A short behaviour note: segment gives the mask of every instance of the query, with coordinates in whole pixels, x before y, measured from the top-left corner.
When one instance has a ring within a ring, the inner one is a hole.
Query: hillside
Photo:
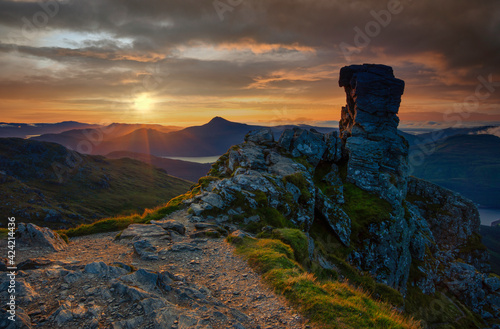
[[[57,144],[12,138],[0,139],[0,193],[3,201],[0,207],[3,216],[0,223],[5,227],[7,215],[15,216],[24,221],[39,223],[54,228],[69,227],[84,222],[90,222],[100,218],[143,211],[146,207],[154,207],[187,190],[191,186],[190,182],[168,175],[165,171],[139,161],[130,159],[106,159],[101,156],[82,155],[68,150]]]
[[[423,149],[435,149],[425,160],[422,165],[413,166],[413,175],[430,181],[460,193],[478,203],[485,206],[500,207],[500,138],[492,135],[456,135],[439,141],[434,145],[425,145]],[[410,150],[410,154],[420,149],[417,145]]]
[[[152,155],[123,151],[116,151],[106,155],[106,158],[112,159],[129,158],[141,161],[162,169],[166,170],[168,174],[190,181],[195,182],[200,178],[206,175],[209,170],[210,170],[211,164],[207,164],[178,160],[157,157]]]

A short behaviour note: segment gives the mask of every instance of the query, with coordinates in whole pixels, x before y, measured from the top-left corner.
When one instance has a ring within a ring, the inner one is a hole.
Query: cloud
[[[265,0],[245,1],[224,14],[222,22],[211,1],[183,0],[151,0],[146,3],[133,0],[66,0],[28,1],[0,0],[0,63],[6,68],[0,82],[6,89],[0,92],[0,98],[9,100],[31,98],[66,101],[88,97],[95,100],[103,99],[102,106],[128,94],[132,88],[142,88],[147,80],[161,81],[151,92],[161,104],[165,98],[181,107],[192,107],[187,97],[198,97],[200,107],[227,106],[253,104],[245,109],[260,115],[259,109],[263,108],[288,106],[308,111],[307,117],[323,120],[338,118],[338,110],[344,102],[343,90],[337,86],[338,70],[348,63],[340,47],[343,42],[355,46],[356,29],[363,31],[387,10],[388,0],[321,1],[301,0]],[[500,17],[497,0],[473,2],[463,0],[419,1],[401,0],[401,12],[390,16],[387,26],[380,25],[379,33],[369,38],[369,44],[351,55],[351,62],[378,62],[393,65],[397,76],[407,81],[401,115],[415,119],[411,113],[433,112],[429,120],[440,120],[437,113],[462,101],[475,91],[479,76],[493,75],[500,82],[500,38]],[[481,112],[499,115],[500,92],[495,92],[482,102]],[[152,73],[150,65],[156,65],[160,70]],[[262,99],[261,107],[251,100]]]

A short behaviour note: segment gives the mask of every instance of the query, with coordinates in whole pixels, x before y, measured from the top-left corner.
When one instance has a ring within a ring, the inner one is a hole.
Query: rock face
[[[482,317],[500,317],[498,279],[489,277],[488,257],[479,235],[479,219],[477,209],[472,202],[455,193],[428,182],[408,176],[408,143],[397,131],[399,106],[404,89],[404,82],[395,78],[392,70],[389,66],[364,64],[341,68],[339,84],[347,93],[347,106],[343,108],[339,136],[334,132],[324,135],[313,130],[287,129],[276,139],[270,129],[250,132],[242,144],[234,146],[214,164],[207,178],[198,186],[193,198],[183,201],[190,209],[193,221],[213,220],[219,223],[234,222],[245,230],[256,233],[269,227],[296,226],[309,233],[309,249],[314,251],[316,232],[310,229],[318,224],[334,236],[334,249],[345,248],[345,260],[378,281],[398,290],[404,297],[412,287],[427,295],[444,289]],[[338,270],[342,263],[335,263],[335,257],[321,252],[314,255],[310,252],[311,261],[328,270]]]
[[[19,223],[16,235],[17,240],[21,246],[40,247],[49,248],[55,251],[60,251],[65,249],[66,245],[65,241],[55,232],[47,228],[42,227],[29,223],[27,224],[23,223]]]

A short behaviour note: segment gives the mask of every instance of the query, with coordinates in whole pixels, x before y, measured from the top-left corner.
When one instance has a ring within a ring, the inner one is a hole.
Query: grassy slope
[[[141,212],[146,208],[153,207],[182,193],[189,189],[191,183],[168,175],[162,170],[136,160],[129,159],[107,160],[99,156],[88,156],[80,155],[81,159],[74,168],[66,165],[67,150],[60,145],[16,139],[2,139],[0,143],[0,170],[5,171],[1,185],[0,193],[4,201],[0,206],[1,213],[15,215],[19,221],[28,221],[55,228],[93,221],[105,217]],[[57,210],[68,223],[48,222],[43,221],[49,209]],[[53,163],[60,163],[64,165],[63,181],[59,182],[52,166]],[[1,218],[1,223],[5,226],[5,219]]]
[[[419,328],[419,323],[410,318],[405,317],[388,304],[374,299],[366,292],[352,285],[348,281],[320,280],[315,275],[304,270],[302,266],[296,261],[304,252],[304,247],[307,248],[298,237],[302,232],[298,230],[286,229],[278,230],[277,234],[290,243],[290,245],[278,239],[229,239],[236,244],[238,252],[245,256],[251,265],[263,274],[264,279],[270,283],[277,291],[281,293],[296,306],[315,323],[321,328]]]
[[[420,177],[460,193],[478,203],[490,206],[498,207],[500,198],[500,138],[490,135],[458,135],[438,142],[434,150],[429,156],[425,157],[425,161],[422,165],[414,167],[414,176]],[[432,145],[426,145],[424,149],[433,150]],[[418,146],[413,149],[419,151]]]

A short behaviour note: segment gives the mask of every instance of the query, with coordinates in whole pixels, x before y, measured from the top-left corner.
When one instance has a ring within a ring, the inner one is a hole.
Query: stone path
[[[217,230],[204,224],[191,223],[186,212],[178,212],[169,216],[176,221],[161,221],[151,225],[133,225],[122,233],[119,240],[114,239],[116,234],[98,234],[73,239],[65,251],[55,252],[39,249],[19,249],[17,263],[25,261],[24,270],[20,271],[17,280],[20,311],[20,316],[28,316],[33,328],[230,328],[310,328],[307,321],[263,283],[261,279],[222,237],[216,239]],[[0,296],[3,301],[6,297],[5,276],[0,279]],[[7,314],[0,312],[0,328],[4,319]]]

